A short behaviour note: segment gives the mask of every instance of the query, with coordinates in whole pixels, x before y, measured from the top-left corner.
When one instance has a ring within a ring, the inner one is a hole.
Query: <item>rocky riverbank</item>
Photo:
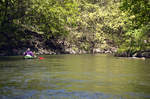
[[[115,53],[115,56],[120,57],[127,57],[140,58],[150,58],[150,51],[140,51],[133,53],[133,54],[125,52],[119,53]]]
[[[137,52],[133,54],[127,54],[126,52],[122,53],[117,53],[117,48],[113,47],[109,48],[110,49],[106,49],[94,48],[91,53],[91,51],[86,51],[82,49],[76,48],[77,49],[73,48],[68,48],[70,47],[66,48],[65,47],[61,49],[48,48],[50,49],[46,48],[48,49],[44,48],[36,48],[32,47],[31,50],[37,55],[46,55],[61,54],[99,54],[97,53],[102,54],[114,54],[114,56],[121,57],[125,57],[140,58],[150,58],[150,51],[145,51]],[[23,55],[23,52],[25,52],[27,48],[28,47],[23,47],[25,48],[15,48],[11,50],[6,50],[0,51],[0,56],[10,56]]]
[[[0,56],[6,56],[19,55],[23,55],[27,48],[30,48],[35,54],[39,55],[43,55],[60,54],[86,54],[107,53],[114,53],[118,50],[117,49],[113,44],[107,44],[106,42],[102,44],[99,44],[101,46],[96,46],[94,45],[98,45],[98,43],[95,42],[91,43],[90,41],[86,41],[80,40],[75,42],[71,42],[66,39],[61,39],[55,38],[45,39],[44,36],[39,34],[35,32],[29,31],[24,31],[27,33],[25,34],[31,37],[29,38],[24,41],[18,41],[18,44],[15,46],[9,46],[9,45],[2,48],[0,48]],[[99,47],[102,46],[104,47]],[[110,43],[109,41],[108,43]]]
[[[99,53],[103,54],[106,53],[104,54],[110,53],[111,53],[111,54],[116,52],[116,48],[108,49],[101,49],[99,48],[95,49],[97,48],[93,49],[92,53],[91,51],[87,51],[80,49],[75,49],[71,48],[61,49],[62,50],[58,49],[53,50],[55,49],[53,49],[39,48],[35,50],[35,48],[31,48],[32,51],[37,55],[46,55],[61,54],[95,54]],[[4,52],[4,50],[0,52],[0,56],[12,56],[16,55],[14,56],[19,55],[23,55],[23,54],[26,50],[28,48],[21,48],[15,49],[15,48],[11,50],[5,50]]]
[[[150,58],[150,51],[142,51],[133,53],[133,54],[125,52],[119,53],[117,51],[117,46],[116,48],[115,44],[108,40],[105,41],[105,43],[98,44],[96,43],[92,43],[85,41],[77,41],[77,43],[72,43],[64,39],[57,39],[53,38],[48,40],[45,40],[43,36],[34,32],[28,31],[27,30],[27,35],[29,35],[32,37],[23,42],[19,42],[17,46],[9,47],[4,47],[0,49],[0,56],[8,56],[21,55],[25,52],[27,48],[29,48],[37,55],[44,55],[61,54],[98,54],[96,53],[106,54],[108,53],[113,54],[118,57],[140,57]],[[97,46],[92,46],[95,45],[99,45],[99,47]],[[84,48],[83,46],[84,44]],[[87,46],[88,44],[88,48]]]

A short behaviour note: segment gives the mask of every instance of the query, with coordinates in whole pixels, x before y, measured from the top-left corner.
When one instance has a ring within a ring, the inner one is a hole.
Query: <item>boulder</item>
[[[141,52],[141,57],[143,57],[150,58],[150,52],[143,52],[142,54]]]

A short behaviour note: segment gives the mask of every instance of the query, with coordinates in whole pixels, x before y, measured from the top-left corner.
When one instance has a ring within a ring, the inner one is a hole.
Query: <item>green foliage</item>
[[[111,39],[109,40],[115,41],[119,40],[118,35],[120,35],[123,33],[122,28],[125,24],[124,25],[125,18],[125,14],[121,12],[119,8],[120,4],[119,2],[115,2],[112,0],[99,0],[101,1],[95,0],[81,0],[79,7],[80,7],[80,12],[81,12],[77,20],[77,27],[73,29],[70,30],[72,30],[71,32],[71,36],[68,37],[73,37],[73,39],[77,39],[74,41],[79,43],[80,46],[80,41],[82,45],[89,45],[88,50],[95,48],[101,47],[102,43],[103,44],[106,39]],[[74,37],[75,36],[77,35],[75,34],[80,34],[80,36],[78,38]],[[87,42],[83,44],[82,43],[82,42]]]
[[[2,37],[5,39],[1,39],[1,42],[5,42],[10,40],[12,41],[8,42],[8,45],[13,45],[17,44],[15,42],[21,41],[22,39],[26,39],[26,37],[30,37],[23,31],[26,30],[27,30],[39,33],[44,35],[46,39],[53,38],[57,38],[61,36],[66,36],[68,33],[67,26],[75,26],[76,21],[76,17],[78,14],[78,4],[76,0],[64,0],[66,1],[58,0],[1,0],[0,3],[0,37]],[[12,44],[10,43],[14,42],[14,44]],[[4,45],[5,44],[0,44],[0,45]]]
[[[86,50],[84,51],[89,51],[90,47],[89,43],[85,42],[83,43],[81,43],[80,48],[81,49]]]
[[[3,37],[0,39],[1,45],[0,43],[0,48],[2,48],[2,47],[7,49],[8,46],[9,50],[11,48],[14,46],[16,46],[19,40],[20,41],[23,37],[25,35],[21,34],[23,33],[21,29],[20,28],[18,20],[22,18],[22,17],[26,15],[25,14],[30,5],[30,4],[29,0],[1,0],[0,3],[0,37]],[[8,43],[3,43],[3,42],[7,42]]]
[[[75,24],[76,20],[76,16],[78,12],[78,5],[76,1],[74,0],[60,1],[62,0],[32,0],[32,4],[33,3],[31,8],[32,8],[30,12],[29,13],[30,16],[29,17],[25,17],[26,22],[28,22],[27,24],[31,27],[33,27],[34,25],[35,30],[40,31],[41,31],[45,34],[46,38],[55,37],[66,35],[67,31],[66,27],[68,26],[66,25],[71,25]]]
[[[127,51],[128,49],[131,52],[146,50],[149,50],[147,45],[148,41],[147,43],[150,33],[149,35],[150,27],[150,1],[148,0],[123,0],[121,4],[122,4],[121,7],[120,7],[123,12],[126,13],[126,19],[125,17],[126,21],[125,30],[126,31],[124,41],[125,39],[124,45],[120,46],[122,48],[124,46],[125,46]]]
[[[103,47],[108,47],[107,42],[112,41],[115,46],[119,46],[120,49],[118,51],[122,52],[125,51],[129,53],[133,53],[137,51],[149,50],[150,46],[149,44],[150,40],[149,41],[150,33],[150,0],[122,0],[120,3],[120,0],[1,0],[0,3],[0,43],[0,47],[11,46],[17,46],[22,41],[26,41],[26,38],[30,38],[30,31],[27,35],[24,30],[27,30],[38,33],[45,37],[45,40],[54,39],[63,39],[68,40],[69,44],[77,46],[87,51],[100,47],[106,49]]]

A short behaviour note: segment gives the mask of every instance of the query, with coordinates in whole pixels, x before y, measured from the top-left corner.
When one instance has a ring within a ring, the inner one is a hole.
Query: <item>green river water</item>
[[[150,99],[150,59],[142,60],[144,59],[122,58],[114,57],[111,55],[92,55],[51,55],[43,56],[44,58],[43,60],[35,59],[24,59],[20,56],[4,57],[0,57],[0,99]]]

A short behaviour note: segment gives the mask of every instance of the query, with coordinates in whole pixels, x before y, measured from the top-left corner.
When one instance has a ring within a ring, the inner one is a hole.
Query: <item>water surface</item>
[[[150,59],[143,60],[143,59],[122,58],[114,57],[110,55],[50,55],[48,56],[42,56],[46,59],[41,60],[37,59],[24,59],[20,56],[6,57],[0,57],[0,99],[150,99]]]

